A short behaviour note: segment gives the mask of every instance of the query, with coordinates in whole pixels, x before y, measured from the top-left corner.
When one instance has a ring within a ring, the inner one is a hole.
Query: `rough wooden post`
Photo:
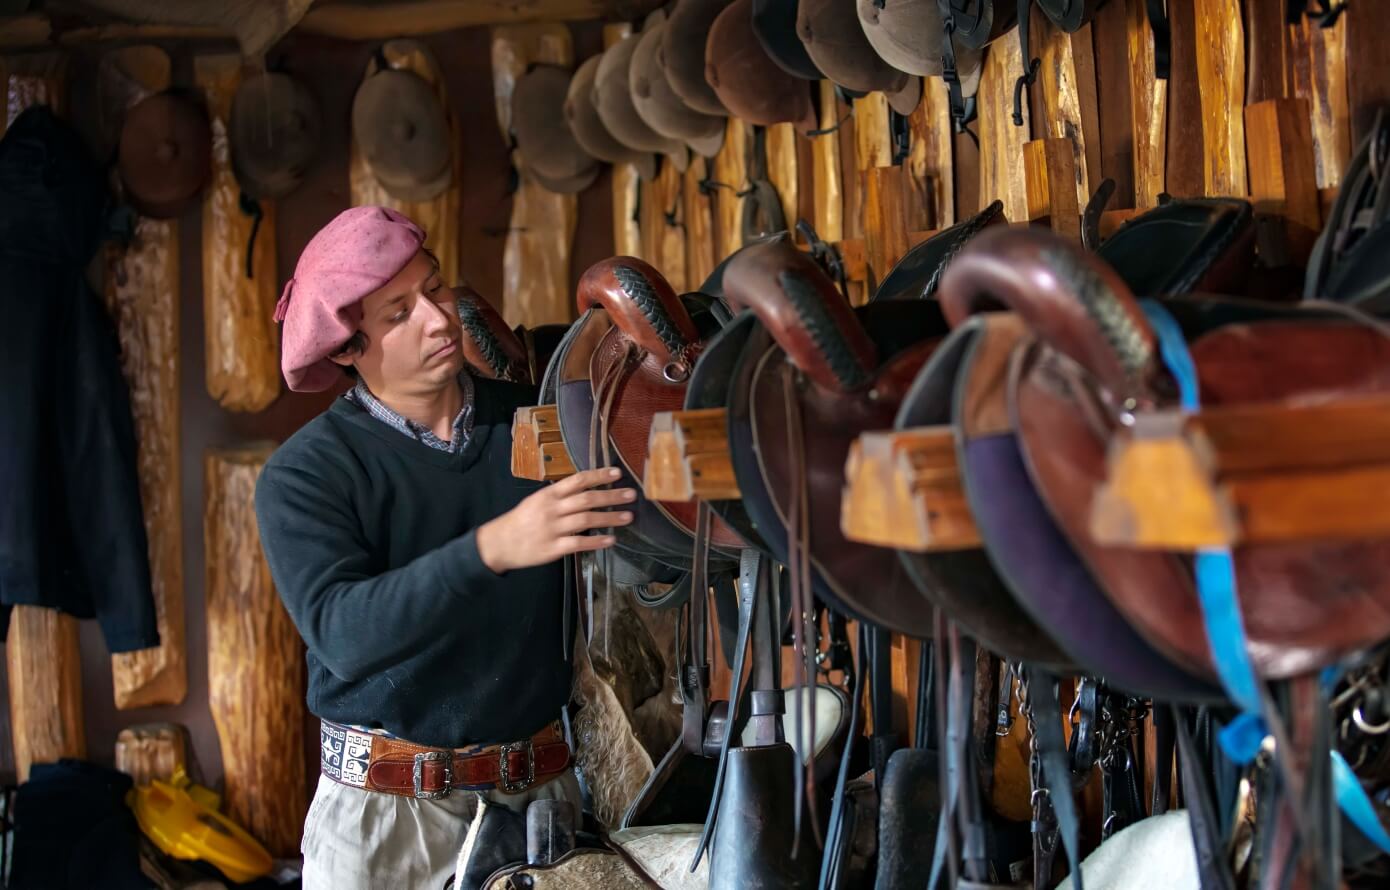
[[[115,703],[119,709],[179,704],[187,692],[182,545],[179,404],[180,383],[179,324],[179,242],[177,221],[138,217],[132,241],[127,248],[107,247],[105,300],[116,325],[122,348],[122,366],[129,386],[137,440],[141,496],[149,544],[152,585],[161,642],[160,647],[111,656]],[[170,60],[162,50],[152,47],[129,47],[111,52],[103,61],[102,76],[125,86],[103,91],[115,105],[109,109],[111,120],[119,120],[125,109],[152,92],[167,89],[171,82]]]
[[[715,197],[716,243],[716,260],[721,260],[742,247],[741,215],[743,199],[737,194],[747,188],[747,153],[752,140],[748,124],[736,118],[729,118],[724,144],[713,162]]]
[[[1090,66],[1091,84],[1083,85],[1082,76],[1088,67],[1085,59],[1078,61],[1075,46],[1088,47],[1074,36],[1051,26],[1044,16],[1033,16],[1033,35],[1038,44],[1041,63],[1037,89],[1041,90],[1044,120],[1035,122],[1032,134],[1037,138],[1062,138],[1067,140],[1074,160],[1071,166],[1077,205],[1084,206],[1090,196],[1092,186],[1088,166],[1088,141],[1098,140],[1098,134],[1087,134],[1084,121],[1082,93],[1087,92],[1094,98],[1095,90],[1093,61]]]
[[[182,725],[171,723],[133,725],[121,731],[117,738],[115,749],[115,768],[130,776],[136,785],[145,785],[156,779],[168,781],[177,769],[187,767],[188,732]]]
[[[1128,44],[1130,71],[1134,164],[1135,206],[1142,210],[1157,206],[1159,194],[1164,191],[1167,117],[1167,80],[1156,80],[1153,38],[1145,10],[1145,0],[1127,0],[1128,16]]]
[[[508,324],[532,327],[549,323],[566,323],[574,317],[574,303],[570,288],[570,260],[577,215],[577,196],[551,193],[522,169],[517,190],[512,197],[511,220],[504,248],[502,311]],[[574,56],[571,37],[567,25],[537,25],[501,26],[493,30],[491,46],[494,91],[500,127],[505,137],[511,129],[511,98],[514,85],[531,64],[542,63],[572,68]]]
[[[1022,126],[1015,126],[1012,119],[1012,97],[1013,85],[1024,69],[1017,39],[1003,39],[992,45],[986,57],[980,87],[978,132],[980,143],[980,200],[983,205],[997,199],[1004,201],[1006,217],[1011,221],[1027,219],[1027,200],[1022,147],[1030,138],[1029,110],[1025,104],[1023,110],[1024,122]]]
[[[1309,101],[1317,184],[1320,189],[1332,189],[1339,185],[1352,151],[1352,136],[1348,96],[1347,43],[1347,14],[1343,14],[1333,28],[1324,28],[1306,19],[1292,30],[1293,44],[1291,51],[1295,96]]]
[[[1196,0],[1197,41],[1196,47],[1202,111],[1205,193],[1210,196],[1243,196],[1248,192],[1243,107],[1245,99],[1245,45],[1240,0]],[[1142,0],[1130,0],[1142,8]]]
[[[706,177],[711,161],[694,154],[682,180],[682,196],[684,219],[685,270],[687,289],[692,290],[699,288],[712,272],[717,262],[715,252],[714,197],[702,191],[702,183]]]
[[[814,212],[813,223],[819,236],[830,243],[844,238],[844,197],[841,173],[840,140],[837,131],[811,137],[813,162],[813,200]],[[819,82],[820,112],[818,128],[823,130],[835,127],[840,119],[834,86],[828,79]]]
[[[1077,200],[1074,143],[1064,138],[1030,140],[1023,148],[1028,208],[1026,219],[1031,220],[1047,219],[1053,231],[1080,241],[1080,205]]]
[[[303,644],[277,594],[261,549],[253,502],[256,481],[274,446],[256,445],[238,449],[210,449],[204,461],[205,489],[204,529],[206,566],[209,707],[218,730],[225,776],[227,813],[263,843],[274,856],[287,856],[297,851],[308,802],[304,755],[305,669]]]
[[[641,183],[640,225],[643,248],[642,256],[658,270],[678,293],[686,291],[692,286],[698,286],[699,282],[689,283],[686,272],[686,233],[683,193],[683,175],[669,161],[663,159],[657,176],[651,182]]]
[[[923,100],[910,116],[911,146],[907,166],[909,173],[909,217],[924,220],[921,229],[942,229],[955,223],[954,177],[949,99],[945,82],[939,77],[923,78]]]
[[[211,181],[203,199],[202,246],[206,384],[209,394],[228,410],[255,412],[267,407],[280,395],[279,328],[272,317],[277,299],[276,232],[276,202],[260,200],[261,219],[258,224],[240,208],[241,187],[232,170],[228,128],[233,98],[242,79],[242,57],[236,54],[198,56],[194,61],[196,79],[207,101],[213,136]],[[247,273],[247,249],[254,229],[250,278]]]

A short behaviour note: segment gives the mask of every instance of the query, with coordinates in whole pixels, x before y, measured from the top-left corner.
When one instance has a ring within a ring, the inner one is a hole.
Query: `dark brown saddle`
[[[804,581],[837,610],[877,625],[922,637],[931,636],[931,605],[916,594],[892,552],[846,540],[839,526],[843,468],[852,440],[863,431],[889,427],[906,388],[947,329],[935,301],[886,301],[854,310],[815,262],[783,240],[747,248],[731,261],[724,275],[725,296],[732,306],[748,310],[758,323],[746,322],[746,340],[728,382],[726,397],[731,457],[746,513],[766,547],[790,570],[794,590]]]
[[[1159,357],[1154,330],[1123,280],[1109,265],[1062,239],[1034,229],[987,232],[961,252],[944,279],[940,299],[951,322],[964,326],[977,313],[1006,309],[1017,313],[1030,335],[1010,356],[1008,407],[1028,480],[1105,595],[1136,630],[1171,661],[1214,678],[1190,555],[1101,545],[1090,533],[1090,509],[1106,473],[1106,446],[1139,414],[1177,406],[1178,390]],[[1390,541],[1372,540],[1241,545],[1233,552],[1251,658],[1260,674],[1274,679],[1302,674],[1387,637],[1390,624]],[[1274,401],[1311,402],[1385,391],[1390,388],[1390,338],[1376,328],[1306,310],[1232,305],[1194,305],[1166,304],[1184,325],[1204,405],[1222,406]]]
[[[519,326],[515,329],[508,328],[500,315],[488,301],[467,284],[460,284],[453,289],[457,297],[457,306],[464,333],[462,347],[465,360],[474,371],[485,377],[529,384],[537,383],[553,352],[569,325],[544,325],[531,329]]]

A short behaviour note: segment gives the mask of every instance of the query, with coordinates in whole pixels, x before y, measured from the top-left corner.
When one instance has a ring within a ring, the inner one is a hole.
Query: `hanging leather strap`
[[[1079,867],[1081,860],[1079,833],[1079,820],[1071,789],[1071,776],[1067,761],[1065,741],[1060,723],[1060,707],[1055,678],[1045,671],[1030,665],[1024,665],[1023,670],[1028,676],[1034,711],[1038,746],[1044,780],[1068,858],[1075,890],[1083,890],[1081,873]]]
[[[732,672],[729,700],[729,728],[722,742],[710,806],[697,849],[689,867],[691,873],[695,872],[709,845],[716,822],[732,739],[737,733],[739,708],[742,698],[742,683],[750,634],[753,624],[763,557],[756,550],[746,549],[740,555],[739,588],[739,632]]]
[[[1159,80],[1168,80],[1170,71],[1171,35],[1165,0],[1146,0],[1146,9],[1148,21],[1152,32],[1155,64],[1155,78]]]
[[[818,890],[839,890],[847,864],[850,835],[846,827],[845,794],[854,741],[858,737],[866,654],[869,648],[867,626],[861,623],[859,627],[860,641],[855,657],[854,679],[847,736],[836,777],[826,841],[823,852]]]

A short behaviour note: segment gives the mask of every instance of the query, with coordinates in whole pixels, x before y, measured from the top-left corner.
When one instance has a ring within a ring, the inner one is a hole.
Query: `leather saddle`
[[[915,592],[891,551],[846,541],[839,527],[843,467],[852,441],[862,431],[889,427],[908,384],[948,329],[935,301],[884,301],[853,310],[814,261],[784,241],[746,247],[727,267],[723,281],[727,300],[757,319],[734,321],[746,339],[727,379],[726,401],[731,458],[747,516],[772,555],[791,569],[793,584],[813,581],[815,594],[840,612],[918,637],[931,636],[932,606]]]
[[[913,247],[894,266],[879,284],[871,298],[871,302],[893,300],[934,298],[942,275],[950,261],[966,242],[991,225],[1006,224],[1003,201],[996,200],[979,213],[969,219],[950,227]]]
[[[467,284],[460,284],[453,289],[457,297],[457,306],[464,333],[462,347],[465,360],[474,371],[485,377],[527,384],[537,383],[554,350],[568,329],[569,325],[551,324],[529,329],[522,326],[510,330],[500,315],[488,301]]]
[[[1107,444],[1137,414],[1178,405],[1178,391],[1159,357],[1154,330],[1120,276],[1106,262],[1047,232],[1002,229],[982,236],[964,249],[942,281],[941,301],[948,318],[962,328],[977,314],[1003,309],[1014,311],[1030,333],[1009,358],[1008,409],[1027,477],[1070,544],[1117,611],[1165,657],[1207,677],[1215,677],[1189,555],[1100,545],[1089,533],[1089,510],[1104,477]],[[1233,553],[1251,659],[1261,674],[1274,679],[1302,674],[1386,637],[1390,625],[1390,541],[1368,540],[1240,545]],[[1390,339],[1377,329],[1305,309],[1228,304],[1185,306],[1175,299],[1167,304],[1184,328],[1205,405],[1233,405],[1266,401],[1314,401],[1386,391],[1390,386]]]

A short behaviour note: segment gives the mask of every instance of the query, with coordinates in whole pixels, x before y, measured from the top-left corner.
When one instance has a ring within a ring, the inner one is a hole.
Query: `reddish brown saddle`
[[[937,302],[929,300],[882,301],[854,310],[814,261],[784,240],[745,249],[729,262],[724,278],[725,297],[733,307],[750,309],[762,325],[751,329],[727,388],[730,455],[745,507],[765,545],[790,569],[795,588],[802,579],[813,584],[815,592],[838,610],[882,627],[921,637],[932,636],[932,606],[915,589],[892,550],[846,541],[839,524],[844,465],[852,441],[864,431],[890,428],[905,391],[947,330]]]
[[[601,441],[595,444],[606,452],[608,448],[635,480],[644,478],[651,423],[656,412],[681,410],[692,369],[707,335],[700,331],[688,310],[665,278],[647,263],[632,257],[616,257],[596,263],[582,276],[577,293],[580,313],[601,307],[612,324],[595,345],[588,362]],[[651,502],[672,523],[691,536],[696,535],[698,502]],[[732,551],[746,547],[745,541],[717,516],[710,522],[709,541],[714,548]]]
[[[1178,392],[1158,353],[1153,329],[1127,287],[1111,267],[1058,236],[1032,229],[989,231],[967,245],[947,272],[941,288],[942,305],[954,325],[977,313],[1005,308],[1017,313],[1030,328],[1032,340],[1017,347],[1012,358],[1009,408],[1030,480],[1106,594],[1137,630],[1174,661],[1214,676],[1189,555],[1100,545],[1089,533],[1089,509],[1105,476],[1107,444],[1136,413],[1178,406]],[[1390,636],[1390,541],[1372,540],[1244,545],[1233,551],[1251,657],[1262,675],[1276,679],[1304,673]],[[1209,309],[1174,301],[1168,305],[1179,318],[1197,319],[1185,329],[1205,406],[1274,401],[1309,402],[1390,390],[1390,339],[1377,329],[1305,310]],[[1219,324],[1222,315],[1256,319]]]

